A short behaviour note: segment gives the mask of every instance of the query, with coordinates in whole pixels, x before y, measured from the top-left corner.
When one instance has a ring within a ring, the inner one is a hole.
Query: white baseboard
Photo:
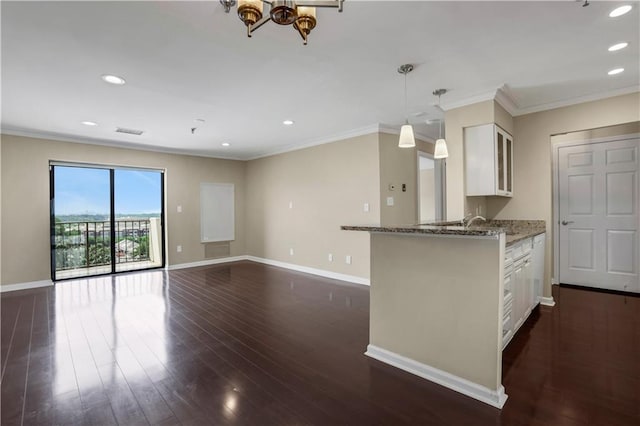
[[[365,355],[413,374],[460,393],[480,401],[497,408],[502,409],[508,397],[502,385],[496,390],[492,390],[488,388],[452,374],[384,349],[370,344],[367,348]]]
[[[546,306],[552,307],[556,304],[553,298],[554,297],[547,297],[539,296],[539,301],[541,305]]]
[[[54,284],[51,280],[42,280],[40,281],[26,282],[22,283],[2,285],[0,287],[0,293],[37,288],[51,286]]]
[[[176,270],[189,268],[196,267],[206,266],[218,264],[225,263],[247,260],[248,256],[243,255],[241,256],[226,257],[222,258],[210,259],[202,261],[187,263],[169,265],[166,270]]]
[[[370,285],[370,279],[344,274],[308,267],[289,263],[252,256],[247,256],[247,260],[297,271],[307,273],[324,277],[348,282],[368,286]]]

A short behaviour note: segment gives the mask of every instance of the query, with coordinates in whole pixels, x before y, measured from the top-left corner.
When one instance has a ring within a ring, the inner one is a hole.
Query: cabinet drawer
[[[514,260],[519,258],[522,257],[523,253],[523,248],[522,243],[518,243],[512,246],[512,257]]]
[[[505,252],[505,267],[511,265],[513,262],[514,257],[513,256],[513,247],[509,247]]]

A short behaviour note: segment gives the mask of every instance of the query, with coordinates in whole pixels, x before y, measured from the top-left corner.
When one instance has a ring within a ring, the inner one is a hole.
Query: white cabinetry
[[[533,275],[534,303],[537,303],[543,295],[544,274],[545,260],[545,233],[537,235],[533,239],[533,243],[532,266],[533,270],[532,277]]]
[[[469,127],[464,129],[466,191],[466,196],[502,196],[511,197],[513,193],[513,137],[494,123],[479,126]]]
[[[515,334],[529,316],[531,312],[538,302],[541,295],[542,283],[544,271],[544,233],[533,238],[527,238],[506,248],[505,253],[503,322],[503,348],[509,343]],[[542,260],[542,269],[537,261],[540,256]]]

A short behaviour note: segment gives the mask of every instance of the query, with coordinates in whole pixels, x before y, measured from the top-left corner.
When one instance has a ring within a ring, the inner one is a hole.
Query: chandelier
[[[344,0],[327,0],[323,1],[317,0],[237,0],[237,12],[240,19],[247,27],[247,36],[251,37],[253,32],[270,20],[280,25],[292,25],[298,32],[304,41],[304,45],[307,45],[308,37],[309,33],[315,28],[317,22],[316,15],[316,7],[329,8],[336,8],[342,13]],[[220,0],[227,14],[232,6],[236,5],[236,0]],[[263,8],[266,3],[270,8],[269,14],[263,17]]]

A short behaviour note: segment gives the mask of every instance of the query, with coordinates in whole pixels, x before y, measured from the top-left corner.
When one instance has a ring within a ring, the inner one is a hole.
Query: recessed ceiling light
[[[96,122],[90,121],[83,121],[81,122],[83,125],[90,126],[96,126],[97,124]]]
[[[294,121],[292,120],[284,120],[283,123],[284,125],[289,126],[293,125],[294,123]]]
[[[105,82],[116,85],[123,85],[127,82],[124,79],[118,76],[104,74],[106,75],[102,75],[102,78]]]
[[[608,48],[608,51],[612,52],[626,48],[628,45],[628,43],[626,42],[622,42],[613,45]]]
[[[205,120],[200,118],[196,118],[198,119],[194,119],[195,122],[200,123],[205,123]]]
[[[615,18],[623,15],[627,13],[632,9],[632,5],[625,5],[617,8],[610,12],[609,17]]]
[[[230,143],[226,142],[225,142],[221,144],[222,146],[226,147],[230,146]]]
[[[608,72],[608,75],[614,75],[622,73],[624,70],[624,68],[617,68]]]

